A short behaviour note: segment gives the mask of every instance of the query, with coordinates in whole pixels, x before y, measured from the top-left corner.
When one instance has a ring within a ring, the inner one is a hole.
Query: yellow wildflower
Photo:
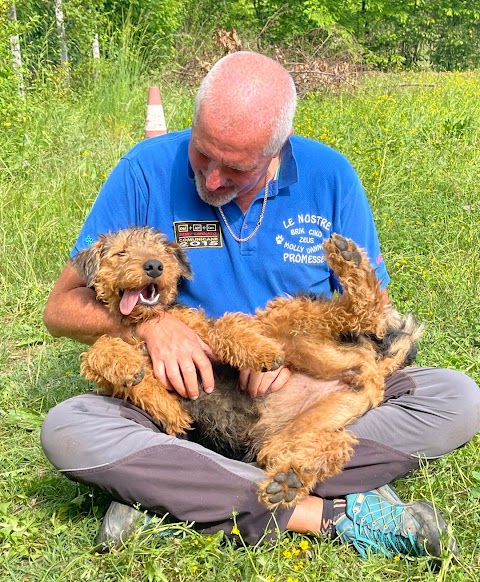
[[[301,550],[306,551],[310,546],[309,547],[309,542],[306,540],[302,540],[301,542],[300,540],[299,546]]]

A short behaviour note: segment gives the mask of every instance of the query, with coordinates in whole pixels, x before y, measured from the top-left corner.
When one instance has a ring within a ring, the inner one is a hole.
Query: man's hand
[[[205,392],[210,393],[214,388],[214,378],[211,360],[215,357],[209,346],[202,341],[195,332],[181,321],[167,312],[162,317],[146,321],[138,324],[136,334],[139,339],[145,342],[151,358],[155,377],[169,390],[174,390],[184,398],[196,399],[199,394],[197,371],[199,372]]]
[[[249,369],[240,370],[239,381],[239,386],[241,390],[247,390],[253,398],[263,395],[268,392],[275,392],[283,388],[293,374],[288,368],[281,367],[276,370],[263,373],[259,373],[253,372]]]

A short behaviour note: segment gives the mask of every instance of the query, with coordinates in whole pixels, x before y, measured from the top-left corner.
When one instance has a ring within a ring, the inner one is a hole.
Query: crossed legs
[[[209,533],[222,530],[229,536],[233,526],[232,511],[237,512],[236,522],[246,543],[255,543],[267,532],[267,539],[286,529],[318,531],[321,518],[321,499],[307,496],[300,508],[276,509],[274,515],[257,500],[257,486],[265,477],[265,472],[254,464],[247,464],[220,456],[196,443],[164,434],[142,411],[114,398],[86,394],[68,400],[58,405],[48,414],[42,430],[42,444],[49,460],[68,478],[100,487],[118,500],[131,505],[138,503],[145,509],[159,513],[169,512],[178,519],[195,521],[197,529]],[[462,374],[451,370],[412,368],[394,374],[387,382],[385,403],[369,412],[348,427],[358,440],[354,454],[341,473],[314,487],[314,496],[332,498],[377,487],[418,467],[420,457],[431,459],[441,456],[468,442],[480,428],[480,390],[473,380]]]

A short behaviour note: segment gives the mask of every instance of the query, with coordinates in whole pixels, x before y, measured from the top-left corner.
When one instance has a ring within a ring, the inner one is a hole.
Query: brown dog
[[[167,310],[197,332],[225,365],[215,366],[215,391],[207,396],[203,391],[196,401],[184,400],[164,388],[153,375],[150,359],[144,345],[134,338],[129,342],[103,335],[83,356],[82,373],[107,393],[128,400],[145,410],[171,434],[183,433],[194,423],[203,437],[221,450],[248,459],[255,458],[268,474],[266,480],[259,485],[259,499],[269,507],[294,505],[311,491],[315,483],[340,472],[352,453],[357,439],[343,427],[369,409],[382,403],[385,377],[411,361],[421,329],[410,316],[401,317],[384,302],[376,276],[365,254],[351,241],[335,234],[324,244],[328,263],[338,277],[345,293],[328,300],[313,296],[277,298],[253,316],[236,313],[212,320],[201,311],[175,304],[178,283],[182,277],[192,277],[185,253],[177,243],[168,242],[164,234],[149,228],[133,228],[106,235],[75,257],[74,264],[89,286],[95,288],[97,296],[126,325],[161,316]],[[258,371],[278,368],[282,363],[304,376],[296,375],[282,391],[254,399],[237,388],[238,369],[246,367]],[[326,393],[310,379],[339,380],[339,387]]]

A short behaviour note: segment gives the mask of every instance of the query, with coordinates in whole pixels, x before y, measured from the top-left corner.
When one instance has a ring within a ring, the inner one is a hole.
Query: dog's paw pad
[[[265,490],[268,502],[272,505],[291,503],[296,498],[298,491],[302,486],[302,482],[294,470],[290,468],[287,473],[283,472],[280,472],[275,475]]]
[[[269,365],[268,366],[265,362],[262,366],[261,372],[265,372],[272,371],[276,370],[281,367],[284,363],[286,358],[282,357],[278,357],[273,359]]]
[[[348,248],[348,240],[344,237],[340,235],[336,235],[334,241],[336,247],[341,251],[346,251]]]
[[[144,379],[145,375],[145,370],[142,368],[136,372],[127,380],[125,380],[124,384],[125,388],[132,388],[138,385]]]
[[[342,257],[347,261],[353,261],[357,268],[360,264],[362,260],[362,254],[357,251],[346,251],[346,250],[341,252]]]

